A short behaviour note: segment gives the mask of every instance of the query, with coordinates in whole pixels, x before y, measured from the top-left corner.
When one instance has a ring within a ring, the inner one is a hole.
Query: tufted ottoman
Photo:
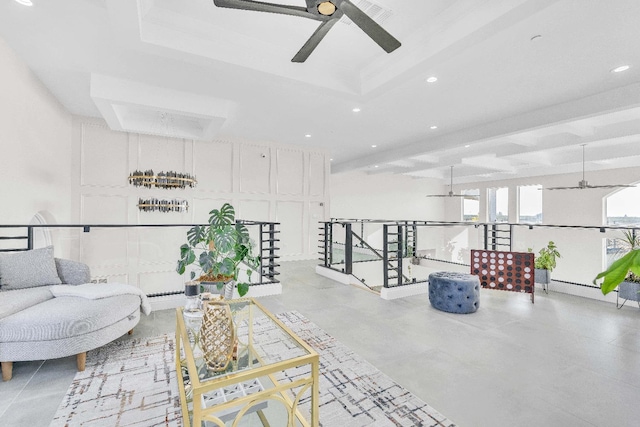
[[[479,304],[479,300],[480,284],[478,276],[467,274],[451,272],[434,272],[429,275],[429,299],[432,306],[437,309],[448,312],[455,313],[472,313],[478,310]]]

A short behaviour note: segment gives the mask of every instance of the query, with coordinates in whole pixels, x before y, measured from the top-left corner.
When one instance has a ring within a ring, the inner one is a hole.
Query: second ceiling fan
[[[608,188],[616,188],[635,187],[635,185],[620,184],[598,185],[591,185],[586,181],[585,176],[585,148],[586,144],[581,144],[582,148],[582,180],[579,181],[577,186],[567,186],[549,187],[543,189],[550,190],[564,190],[585,189]]]
[[[393,51],[400,47],[401,43],[349,0],[305,0],[306,7],[287,5],[282,5],[251,0],[213,0],[214,4],[219,7],[265,12],[303,17],[319,21],[322,23],[290,61],[299,63],[304,62],[314,50],[337,21],[345,15],[388,53]]]
[[[427,197],[443,197],[458,198],[462,198],[466,200],[479,200],[479,195],[465,194],[454,194],[453,189],[453,170],[454,166],[450,166],[450,188],[448,194],[433,194],[425,196]]]

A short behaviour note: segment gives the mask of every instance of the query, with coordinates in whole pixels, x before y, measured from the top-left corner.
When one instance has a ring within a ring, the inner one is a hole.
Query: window
[[[508,222],[509,218],[508,211],[508,187],[502,187],[500,188],[492,188],[488,189],[488,218],[489,222]]]
[[[469,197],[463,197],[463,221],[467,222],[472,221],[478,221],[479,217],[479,196],[480,192],[479,189],[474,189],[470,190],[463,190],[462,193],[465,196],[471,196]]]
[[[605,207],[606,205],[606,221],[607,225],[619,225],[623,226],[640,225],[640,203],[637,202],[640,200],[640,187],[629,187],[617,192],[606,198]]]
[[[633,226],[640,226],[640,204],[637,202],[640,197],[640,187],[625,188],[605,198],[606,220],[606,225]],[[608,268],[611,264],[629,251],[630,247],[630,241],[636,238],[638,231],[629,231],[627,235],[622,232],[616,232],[617,237],[611,237],[606,239],[606,267]]]
[[[518,193],[519,196],[518,201],[519,207],[518,222],[523,223],[527,223],[542,224],[542,195],[543,193],[541,185],[530,185],[528,186],[518,186]]]

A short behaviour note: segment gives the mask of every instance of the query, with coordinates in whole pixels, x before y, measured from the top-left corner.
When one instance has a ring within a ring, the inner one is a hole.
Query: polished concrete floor
[[[640,309],[633,305],[617,311],[614,305],[558,293],[536,294],[536,304],[531,304],[528,295],[482,290],[480,311],[469,315],[456,315],[438,311],[430,307],[427,295],[387,302],[373,293],[350,286],[339,284],[314,274],[314,262],[289,262],[282,265],[283,295],[262,298],[261,302],[273,312],[297,310],[459,425],[467,427],[484,426],[640,426]],[[75,374],[75,357],[49,361],[15,363],[13,380],[0,384],[0,426],[47,426],[56,410]],[[174,330],[174,311],[157,311],[141,321],[134,333],[139,336],[154,335]]]

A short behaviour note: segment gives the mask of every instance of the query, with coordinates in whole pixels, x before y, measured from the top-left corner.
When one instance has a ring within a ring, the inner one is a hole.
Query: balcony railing
[[[562,257],[552,275],[554,281],[574,286],[599,289],[592,281],[596,275],[622,254],[618,243],[623,231],[640,232],[640,228],[635,226],[565,225],[510,223],[449,222],[441,221],[406,221],[359,219],[334,219],[320,223],[321,237],[319,244],[321,266],[347,274],[351,274],[362,280],[361,274],[367,276],[366,282],[370,287],[383,286],[389,288],[428,281],[426,270],[413,267],[412,261],[438,269],[450,269],[445,264],[456,264],[458,269],[470,266],[470,250],[477,249],[525,252],[530,250],[536,253],[550,241],[554,241],[560,250]],[[366,269],[360,263],[370,263]]]
[[[87,263],[91,269],[92,275],[102,281],[110,280],[131,282],[137,279],[128,279],[133,275],[137,275],[138,284],[149,297],[179,294],[184,292],[184,278],[175,271],[180,245],[186,242],[186,231],[193,226],[207,224],[42,224],[14,225],[0,224],[0,252],[26,251],[50,242],[56,245],[56,256],[60,256],[57,246],[59,242],[65,254],[61,256]],[[249,282],[251,286],[279,283],[279,223],[269,222],[237,220],[246,226],[260,258],[260,265],[258,271],[251,275]],[[42,239],[45,235],[53,238]],[[37,241],[46,239],[47,243]]]

